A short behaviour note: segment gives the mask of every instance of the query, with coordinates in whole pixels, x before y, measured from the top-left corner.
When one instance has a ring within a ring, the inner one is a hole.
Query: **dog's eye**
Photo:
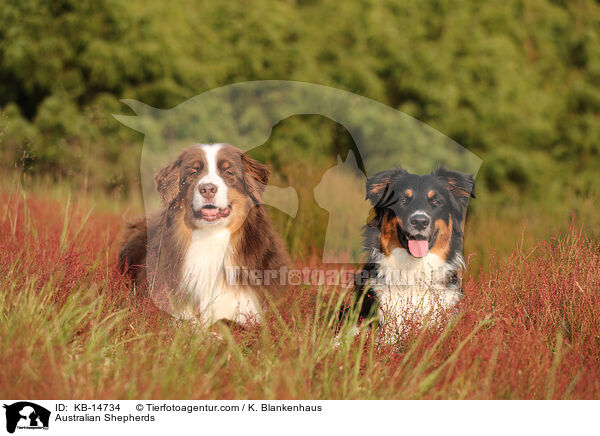
[[[436,206],[440,206],[442,205],[442,201],[439,199],[435,198],[431,201],[432,205]]]
[[[233,176],[233,172],[230,170],[225,170],[223,174],[227,176]]]
[[[408,203],[408,197],[400,197],[398,201],[398,202],[400,205],[404,205]]]

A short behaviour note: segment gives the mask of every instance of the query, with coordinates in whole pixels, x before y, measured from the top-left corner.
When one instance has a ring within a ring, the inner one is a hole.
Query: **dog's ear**
[[[396,169],[392,170],[388,170],[380,172],[367,179],[366,186],[366,199],[370,201],[373,206],[377,207],[387,195],[389,192],[389,186],[393,177],[406,173],[406,171],[401,169]]]
[[[180,174],[181,158],[178,158],[158,171],[155,177],[156,188],[162,198],[163,206],[168,206],[177,196],[179,192],[179,184]]]
[[[248,192],[256,204],[262,203],[262,197],[267,185],[270,173],[269,169],[263,164],[255,160],[244,153],[241,153],[241,158],[244,174],[244,182]]]
[[[461,212],[465,210],[470,197],[475,198],[474,185],[474,177],[471,175],[447,169],[443,167],[437,167],[432,173],[432,175],[442,179],[446,184],[451,195],[453,201]]]

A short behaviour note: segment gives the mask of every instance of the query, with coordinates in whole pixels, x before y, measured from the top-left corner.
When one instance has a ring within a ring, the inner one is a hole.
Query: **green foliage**
[[[287,79],[318,83],[351,91],[395,107],[438,129],[484,159],[480,185],[491,191],[505,190],[508,184],[536,193],[549,180],[559,179],[566,183],[576,178],[584,191],[595,181],[600,145],[600,8],[595,1],[564,2],[547,0],[495,2],[464,0],[458,2],[378,1],[342,2],[323,0],[281,2],[253,1],[169,3],[115,0],[77,1],[4,0],[0,14],[0,106],[5,111],[1,155],[5,162],[62,176],[87,175],[110,188],[132,184],[135,164],[142,140],[109,115],[127,111],[117,100],[131,97],[160,108],[169,108],[201,92],[240,81],[271,79]],[[285,135],[285,148],[266,153],[280,168],[302,159],[311,162],[324,145],[333,154],[347,148],[347,132],[323,120],[308,117],[285,121],[279,133]]]

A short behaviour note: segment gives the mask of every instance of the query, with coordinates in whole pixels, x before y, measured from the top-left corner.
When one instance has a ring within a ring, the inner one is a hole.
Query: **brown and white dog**
[[[229,144],[197,144],[184,150],[175,161],[162,168],[155,177],[156,186],[162,198],[164,209],[128,225],[119,256],[119,268],[134,275],[137,285],[147,282],[151,292],[161,289],[169,295],[169,311],[177,317],[196,320],[206,326],[221,320],[228,320],[243,325],[260,319],[262,298],[274,298],[275,283],[263,283],[258,280],[241,283],[235,277],[236,271],[278,271],[288,263],[289,257],[280,238],[274,231],[262,204],[262,195],[268,181],[269,169]],[[262,292],[269,285],[269,294]]]
[[[452,308],[461,296],[461,271],[464,266],[462,255],[463,227],[468,200],[474,196],[474,177],[470,175],[440,167],[427,175],[412,174],[402,169],[389,170],[378,173],[367,180],[367,198],[373,206],[374,216],[365,229],[365,247],[370,258],[355,278],[355,290],[358,300],[362,302],[359,315],[364,318],[375,315],[380,324],[391,324],[392,329],[401,329],[407,317],[421,319],[426,315],[435,315],[442,310]]]

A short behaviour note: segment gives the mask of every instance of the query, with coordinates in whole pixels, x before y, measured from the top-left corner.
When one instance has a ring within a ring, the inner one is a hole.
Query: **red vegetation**
[[[0,351],[0,394],[5,398],[107,397],[282,398],[505,398],[522,399],[561,398],[600,399],[600,245],[574,226],[570,233],[540,242],[527,254],[518,247],[508,259],[495,259],[475,277],[466,277],[459,316],[445,332],[417,328],[394,346],[380,346],[373,338],[362,342],[357,339],[345,352],[336,347],[323,351],[322,344],[333,339],[333,328],[326,326],[336,308],[316,310],[317,302],[327,300],[312,286],[289,290],[292,304],[282,305],[281,317],[269,312],[262,328],[234,332],[233,337],[243,353],[217,357],[228,352],[225,343],[215,343],[212,353],[191,349],[193,365],[198,366],[197,378],[154,386],[147,376],[157,368],[150,366],[128,369],[129,360],[117,369],[101,366],[116,383],[99,383],[97,373],[94,386],[84,387],[90,380],[64,371],[86,371],[85,365],[73,365],[74,355],[53,355],[47,348],[15,338],[13,348]],[[133,340],[123,346],[134,354],[137,335],[154,335],[155,346],[147,351],[157,355],[138,360],[174,365],[160,350],[169,346],[180,327],[174,327],[169,316],[157,310],[149,299],[134,298],[128,282],[114,268],[122,217],[95,213],[86,218],[87,210],[76,206],[66,211],[56,201],[4,193],[0,197],[0,282],[4,296],[0,311],[4,317],[0,331],[5,338],[15,334],[10,323],[19,319],[8,312],[24,309],[13,302],[28,285],[40,291],[51,285],[54,290],[43,315],[50,323],[57,309],[67,304],[71,295],[87,287],[88,297],[105,296],[97,315],[82,318],[74,334],[55,350],[67,350],[78,335],[87,336],[97,322],[124,308],[127,316],[110,330],[119,341]],[[203,368],[209,358],[220,362],[218,367]],[[43,341],[44,332],[38,332],[36,341]],[[324,341],[309,338],[325,336]],[[316,356],[309,363],[305,356]],[[351,372],[356,360],[357,372]]]

